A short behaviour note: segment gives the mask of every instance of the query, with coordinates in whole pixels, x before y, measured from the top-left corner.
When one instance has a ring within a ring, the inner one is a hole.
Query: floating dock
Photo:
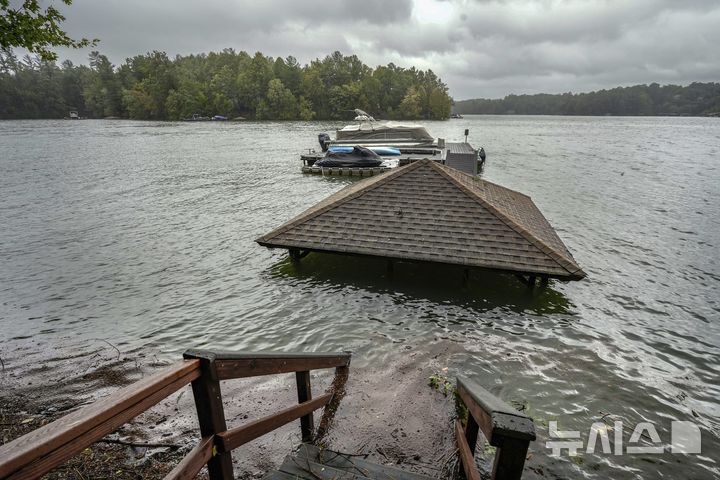
[[[314,174],[336,176],[368,177],[380,174],[390,170],[390,167],[355,168],[343,167],[319,167],[303,165],[302,168],[302,173],[309,174]]]
[[[471,175],[477,175],[484,165],[484,152],[480,156],[480,152],[467,143],[443,142],[442,146],[434,147],[400,147],[401,156],[383,157],[394,167],[386,166],[366,168],[328,167],[316,167],[315,163],[325,156],[325,152],[310,152],[300,156],[302,163],[301,171],[305,174],[364,177],[377,175],[397,166],[402,166],[422,160],[428,160],[452,167]]]

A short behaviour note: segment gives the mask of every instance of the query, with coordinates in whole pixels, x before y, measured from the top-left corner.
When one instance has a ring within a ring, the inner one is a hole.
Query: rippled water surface
[[[528,475],[603,478],[711,478],[720,476],[720,293],[720,119],[512,117],[486,117],[426,123],[431,134],[460,141],[463,128],[471,128],[470,140],[489,153],[484,178],[531,195],[589,276],[581,282],[551,284],[547,290],[532,292],[508,275],[474,272],[468,285],[462,285],[462,270],[401,264],[388,279],[384,262],[313,254],[294,267],[284,251],[270,251],[254,243],[254,239],[349,183],[349,179],[300,175],[298,152],[315,146],[316,134],[342,126],[334,123],[164,123],[117,121],[0,121],[0,351],[5,356],[25,337],[51,342],[103,338],[125,348],[149,348],[171,357],[190,346],[253,350],[352,350],[354,368],[382,365],[427,345],[448,345],[450,375],[468,374],[504,398],[523,403],[537,422],[539,439],[533,447],[537,460]],[[558,420],[561,429],[578,430],[585,441],[592,421],[623,419],[626,443],[636,422],[652,421],[668,451],[671,420],[689,420],[701,426],[702,455],[590,455],[551,457],[544,445],[550,420]]]

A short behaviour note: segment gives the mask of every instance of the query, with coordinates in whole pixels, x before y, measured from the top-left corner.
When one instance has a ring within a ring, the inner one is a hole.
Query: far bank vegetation
[[[687,86],[650,84],[616,88],[585,93],[542,94],[526,95],[509,95],[501,99],[476,99],[457,101],[454,108],[456,112],[464,114],[578,115],[647,116],[694,116],[711,115],[720,113],[720,83],[711,82],[707,83],[694,82]]]
[[[278,58],[226,49],[220,52],[169,58],[166,53],[157,51],[129,58],[119,66],[113,65],[106,56],[98,52],[91,52],[88,66],[65,61],[58,65],[55,61],[29,56],[19,59],[7,50],[0,58],[0,118],[61,118],[76,109],[83,116],[94,118],[116,117],[151,120],[177,120],[194,115],[237,117],[274,120],[347,119],[353,117],[352,109],[361,108],[382,119],[444,119],[449,117],[452,103],[447,87],[433,71],[399,67],[393,64],[371,68],[354,55],[346,56],[338,52],[302,65],[294,57]]]

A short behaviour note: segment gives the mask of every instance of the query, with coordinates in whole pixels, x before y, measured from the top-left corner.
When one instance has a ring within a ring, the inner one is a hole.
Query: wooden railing
[[[521,478],[529,444],[536,438],[534,424],[531,419],[489,392],[476,383],[466,378],[457,377],[457,393],[461,402],[467,409],[468,413],[465,427],[458,419],[455,423],[456,440],[460,458],[467,480],[479,480],[480,476],[474,460],[474,453],[480,429],[490,445],[496,447],[496,451],[491,478],[499,480],[512,480]]]
[[[166,479],[191,479],[207,464],[210,480],[225,480],[233,478],[231,451],[240,446],[296,419],[300,419],[303,441],[311,441],[313,430],[313,412],[329,403],[334,393],[328,393],[313,399],[310,386],[310,370],[336,368],[336,380],[346,378],[350,361],[350,353],[327,354],[247,353],[189,350],[184,353],[185,359],[84,408],[63,417],[0,447],[0,479],[30,479],[40,477],[189,383],[191,383],[200,426],[201,440],[168,475]],[[296,373],[299,404],[241,426],[227,429],[219,382],[222,380],[292,372]]]

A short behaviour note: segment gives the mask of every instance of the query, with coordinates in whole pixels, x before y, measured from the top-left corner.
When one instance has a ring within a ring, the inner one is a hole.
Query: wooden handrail
[[[456,427],[456,438],[460,452],[460,458],[468,478],[478,473],[472,457],[477,441],[478,430],[480,430],[491,445],[497,448],[491,479],[515,480],[521,478],[529,443],[536,438],[533,420],[489,392],[475,382],[463,377],[457,377],[457,395],[468,410],[468,416],[464,431],[458,423]]]
[[[245,443],[243,435],[247,435],[254,431],[247,428],[253,427],[263,431],[256,436],[263,435],[287,422],[280,423],[265,432],[266,426],[277,420],[280,415],[288,415],[287,411],[259,420],[260,424],[254,423],[247,426],[227,431],[219,384],[223,380],[275,374],[296,372],[299,407],[315,406],[298,410],[293,409],[292,414],[302,411],[301,415],[292,419],[301,418],[301,430],[303,441],[312,440],[313,422],[313,411],[327,403],[331,397],[312,400],[309,371],[315,369],[336,368],[336,373],[346,374],[351,358],[351,353],[274,353],[270,352],[256,353],[200,350],[190,349],[183,354],[186,359],[196,359],[200,361],[202,374],[193,384],[193,390],[202,436],[215,436],[217,445],[221,447],[208,463],[209,480],[226,480],[232,478],[232,465],[231,450]]]
[[[295,406],[287,408],[276,413],[251,422],[242,426],[230,429],[217,435],[218,439],[217,443],[220,451],[231,451],[290,422],[298,419],[317,409],[324,407],[332,399],[332,394],[328,393],[314,399],[307,401]]]
[[[89,445],[115,430],[128,421],[200,376],[198,360],[191,360],[177,363],[116,392],[108,397],[50,423],[0,447],[0,478],[34,478],[43,475]]]
[[[215,364],[217,380],[223,380],[268,375],[273,374],[288,373],[349,366],[351,357],[351,353],[324,353],[320,354],[272,352],[255,353],[199,350],[191,349],[184,353],[185,358],[205,359]]]
[[[457,419],[454,424],[458,451],[465,474],[467,480],[480,480],[480,476],[474,462],[473,449],[469,446],[463,430],[462,424]]]
[[[193,479],[206,463],[207,464],[213,456],[214,442],[214,437],[211,436],[202,438],[198,445],[193,448],[169,474],[163,480],[189,480]]]
[[[313,423],[312,412],[328,404],[333,396],[332,392],[312,399],[310,384],[310,369],[336,368],[336,374],[346,378],[351,355],[347,353],[327,354],[312,354],[217,352],[202,350],[187,350],[184,355],[185,359],[112,394],[108,397],[61,418],[0,447],[0,479],[24,479],[40,477],[184,386],[191,382],[196,405],[202,439],[167,476],[168,480],[191,479],[207,463],[210,480],[233,478],[231,450],[296,419],[301,418],[301,429],[304,441],[312,439]],[[291,372],[296,372],[299,404],[242,426],[228,430],[226,426],[219,380]]]

